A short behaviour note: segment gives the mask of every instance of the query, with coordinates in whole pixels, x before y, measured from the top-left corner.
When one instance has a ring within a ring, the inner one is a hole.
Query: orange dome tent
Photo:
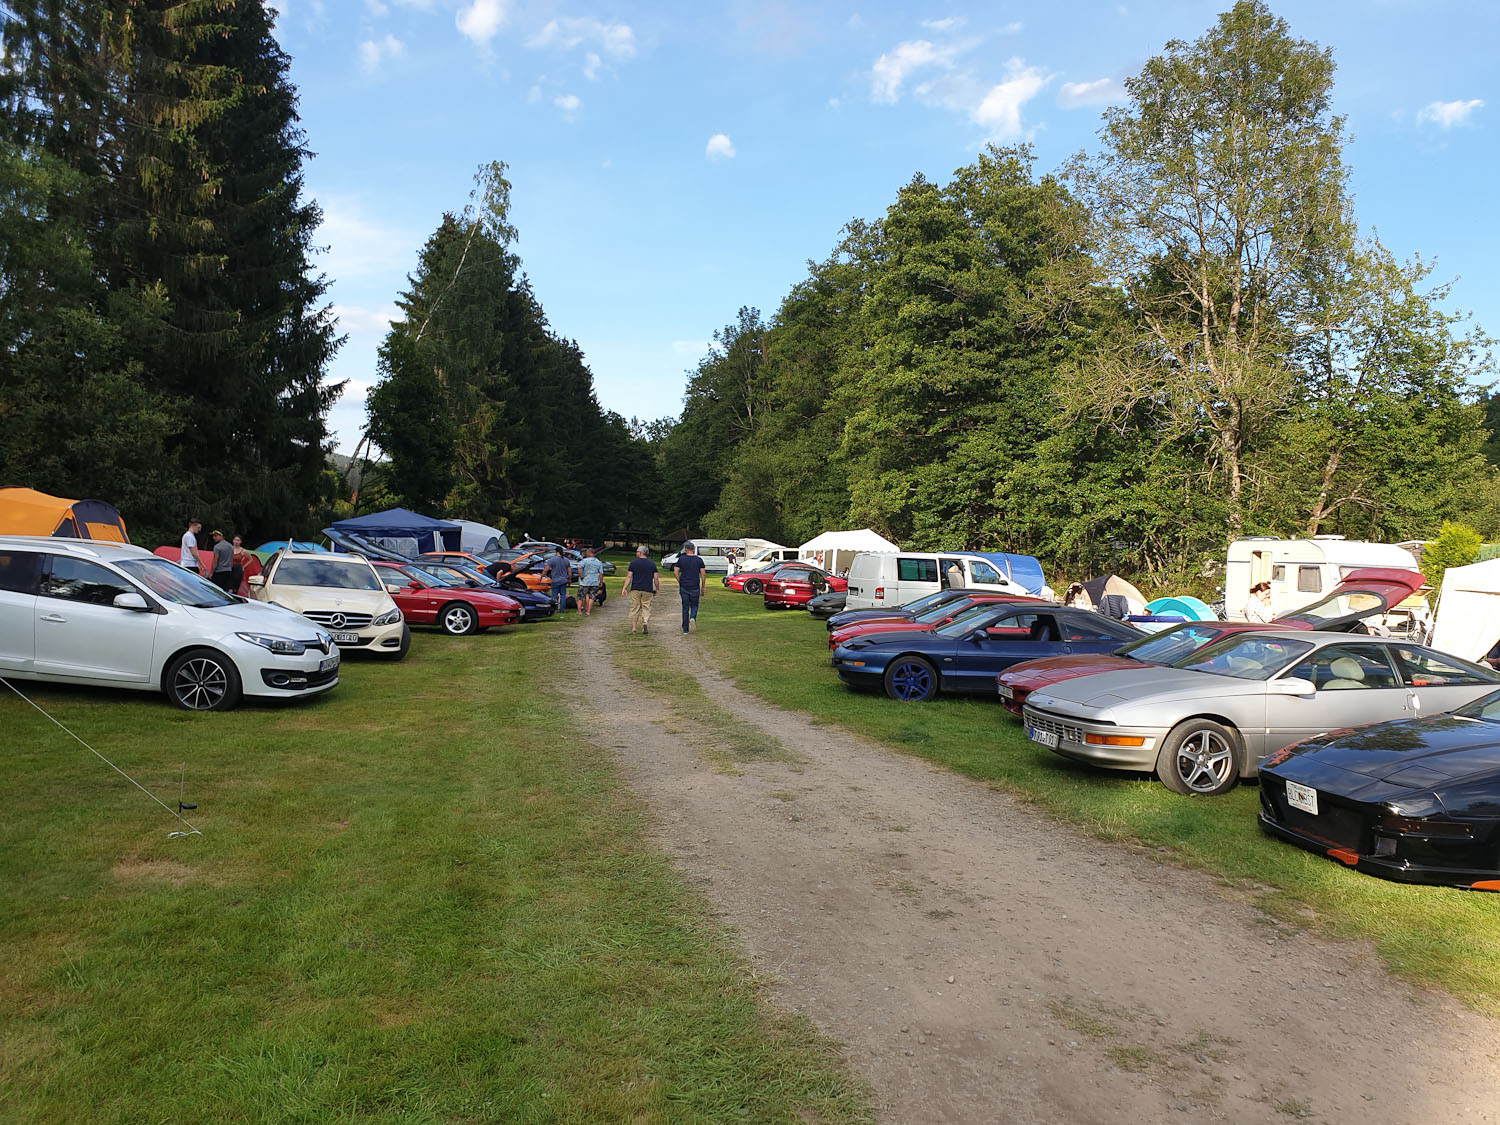
[[[128,534],[119,513],[113,505],[100,500],[73,500],[56,497],[27,488],[0,487],[0,534],[49,536],[129,542]]]

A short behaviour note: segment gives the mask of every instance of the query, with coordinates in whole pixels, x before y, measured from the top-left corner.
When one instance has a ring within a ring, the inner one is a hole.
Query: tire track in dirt
[[[651,636],[630,636],[620,612],[567,634],[586,689],[573,705],[598,742],[613,748],[623,778],[649,807],[661,846],[736,934],[754,969],[771,980],[771,996],[845,1044],[850,1065],[872,1083],[882,1119],[890,1122],[1347,1121],[1367,1117],[1415,1124],[1500,1120],[1500,1024],[1387,976],[1370,948],[1289,931],[1207,876],[1159,864],[1143,853],[1091,840],[983,785],[755,700],[714,671],[706,649],[666,619]],[[662,661],[697,679],[713,705],[786,751],[774,756],[739,755],[726,765],[723,730],[677,711],[629,679],[617,664]]]

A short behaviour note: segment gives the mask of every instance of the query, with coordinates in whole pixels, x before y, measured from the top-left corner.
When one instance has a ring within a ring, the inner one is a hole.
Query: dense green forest
[[[1476,390],[1492,376],[1488,338],[1441,306],[1448,294],[1423,261],[1402,262],[1358,228],[1347,186],[1343,121],[1331,112],[1331,52],[1299,39],[1261,3],[1245,0],[1194,43],[1173,42],[1127,83],[1129,102],[1105,114],[1099,153],[1041,175],[1028,147],[990,148],[940,186],[917,175],[875,221],[855,220],[769,319],[744,307],[689,378],[684,413],[659,446],[671,521],[720,537],[752,533],[795,544],[830,526],[870,526],[910,547],[990,547],[1030,553],[1072,574],[1119,570],[1164,582],[1191,578],[1238,534],[1336,534],[1387,541],[1434,536],[1445,519],[1464,519],[1491,535],[1500,530],[1500,494],[1493,462],[1496,403]]]
[[[1449,519],[1500,533],[1500,403],[1479,389],[1493,377],[1489,338],[1445,307],[1449,292],[1423,260],[1400,261],[1358,224],[1347,180],[1344,121],[1333,112],[1331,51],[1300,39],[1259,0],[1242,0],[1194,42],[1173,41],[1126,83],[1128,100],[1104,113],[1097,150],[1045,172],[1028,146],[988,147],[941,184],[917,174],[878,217],[851,220],[771,314],[741,307],[687,379],[681,417],[641,421],[602,409],[579,345],[552,328],[516,254],[505,165],[481,167],[467,205],[435,217],[380,352],[361,457],[359,511],[395,504],[553,535],[597,536],[616,527],[801,541],[829,527],[869,526],[910,547],[990,547],[1031,553],[1068,574],[1118,569],[1163,583],[1191,578],[1237,534],[1337,534],[1388,541],[1431,536]],[[259,0],[2,0],[4,56],[0,92],[0,482],[115,500],[141,542],[173,537],[189,511],[255,536],[310,532],[348,506],[348,484],[329,468],[327,364],[340,343],[310,256],[320,212],[303,194],[304,143],[285,57]]]

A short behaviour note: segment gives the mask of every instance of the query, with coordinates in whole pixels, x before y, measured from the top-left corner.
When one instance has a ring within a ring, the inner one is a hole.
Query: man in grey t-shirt
[[[220,530],[214,530],[211,534],[213,542],[212,557],[211,581],[227,592],[232,592],[233,564],[233,547]]]

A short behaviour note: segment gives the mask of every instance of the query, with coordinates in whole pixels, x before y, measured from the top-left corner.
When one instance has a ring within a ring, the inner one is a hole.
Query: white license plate
[[[1318,815],[1318,795],[1316,789],[1291,781],[1286,781],[1286,793],[1288,804],[1292,807],[1313,815]]]
[[[1000,698],[1010,701],[1014,699],[1014,690],[1009,686],[1001,684],[997,687],[997,692]]]
[[[338,655],[332,655],[321,660],[318,669],[318,673],[325,673],[338,667],[340,661]]]
[[[1055,749],[1059,746],[1060,740],[1058,733],[1034,728],[1030,728],[1027,733],[1030,740],[1042,745]]]
[[[337,644],[357,644],[360,639],[358,633],[340,632],[336,632],[332,634],[333,641]]]

